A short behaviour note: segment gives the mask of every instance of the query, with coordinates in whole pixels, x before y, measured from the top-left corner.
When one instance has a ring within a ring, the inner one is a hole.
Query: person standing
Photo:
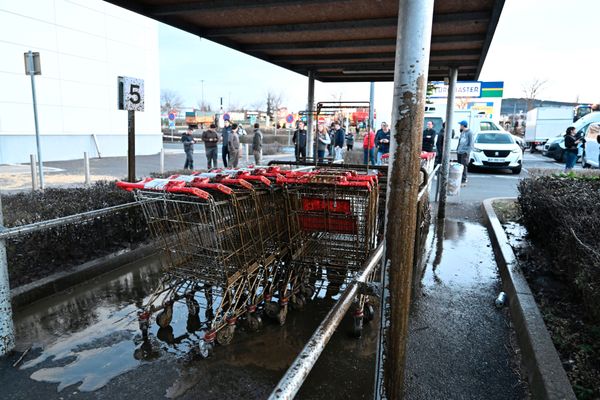
[[[343,129],[338,121],[335,121],[334,126],[334,151],[335,153],[334,160],[342,160],[343,158],[342,154],[344,145],[345,137],[345,130]]]
[[[378,148],[377,155],[377,165],[381,165],[381,160],[383,155],[389,153],[390,133],[389,127],[386,122],[382,122],[380,130],[378,130],[375,139],[375,144]]]
[[[228,167],[229,151],[228,146],[229,140],[229,136],[232,130],[229,120],[225,120],[227,121],[224,121],[224,127],[221,132],[222,142],[222,158],[224,167]]]
[[[189,127],[182,136],[181,140],[183,144],[184,150],[186,157],[185,163],[183,169],[188,169],[193,170],[193,149],[194,145],[193,130]]]
[[[238,134],[239,129],[238,124],[233,123],[231,127],[231,132],[229,133],[228,144],[228,151],[230,166],[237,169],[240,155],[240,142]]]
[[[253,153],[255,160],[255,165],[260,165],[262,160],[262,150],[263,134],[259,128],[259,124],[255,122],[254,127],[254,134],[252,148]]]
[[[325,126],[320,123],[317,127],[317,148],[318,162],[321,163],[324,161],[325,153],[327,149],[331,142],[330,139],[329,134],[325,128]]]
[[[345,137],[347,149],[347,151],[352,151],[353,149],[354,141],[354,137],[353,133],[349,130],[350,131],[346,132]]]
[[[209,129],[205,130],[202,134],[202,141],[204,142],[207,161],[207,169],[217,168],[218,148],[219,135],[216,131],[216,124],[211,124]]]
[[[464,120],[459,123],[460,125],[460,135],[457,150],[457,154],[458,162],[463,165],[463,169],[462,184],[466,184],[468,180],[467,177],[467,172],[470,159],[470,154],[472,150],[473,146],[473,133],[468,127],[468,122]]]
[[[375,165],[376,161],[375,148],[375,133],[373,130],[369,130],[365,135],[363,141],[364,164],[366,165],[370,163],[371,165]]]
[[[445,123],[446,122],[442,123],[442,127],[439,132],[437,137],[436,146],[436,150],[435,164],[441,164],[443,155],[444,138],[445,128]]]
[[[578,154],[578,145],[581,141],[581,139],[575,139],[575,127],[571,126],[567,128],[566,133],[564,137],[565,143],[565,172],[571,171],[575,166]]]
[[[295,147],[295,155],[296,161],[304,161],[306,157],[307,133],[303,121],[298,121],[298,128],[294,132],[292,140]]]
[[[437,134],[433,127],[433,121],[427,121],[426,128],[423,132],[422,143],[422,152],[435,152],[436,148],[435,147],[435,142]]]

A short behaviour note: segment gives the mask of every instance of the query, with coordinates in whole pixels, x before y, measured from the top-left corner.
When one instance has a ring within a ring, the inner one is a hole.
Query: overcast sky
[[[523,97],[522,86],[536,79],[547,80],[539,97],[550,100],[600,102],[600,93],[593,72],[597,72],[599,56],[595,40],[600,12],[600,0],[507,0],[479,80],[505,82],[504,97]],[[308,81],[306,77],[162,24],[159,29],[161,88],[174,90],[180,94],[187,106],[195,106],[202,97],[202,80],[205,100],[218,108],[221,96],[226,110],[229,104],[251,106],[264,101],[269,90],[283,94],[285,105],[294,110],[305,109]],[[340,96],[345,100],[369,100],[369,83],[327,84],[316,82],[315,101],[329,101]],[[376,83],[376,107],[379,122],[390,119],[392,83]]]

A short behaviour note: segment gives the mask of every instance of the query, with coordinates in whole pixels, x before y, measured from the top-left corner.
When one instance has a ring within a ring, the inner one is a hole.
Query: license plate
[[[502,158],[489,157],[488,160],[488,162],[502,163],[506,161],[504,160],[506,159]]]

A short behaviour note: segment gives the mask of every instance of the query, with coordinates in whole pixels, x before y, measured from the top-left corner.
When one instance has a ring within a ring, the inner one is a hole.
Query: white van
[[[600,122],[591,122],[586,128],[584,137],[586,141],[584,145],[584,150],[582,158],[582,166],[585,168],[600,168],[599,160],[600,150],[600,145],[598,142],[598,138],[600,135]]]

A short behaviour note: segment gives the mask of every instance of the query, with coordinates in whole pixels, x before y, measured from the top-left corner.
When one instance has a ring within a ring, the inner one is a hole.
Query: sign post
[[[39,130],[37,108],[35,82],[34,75],[41,75],[41,68],[39,52],[28,51],[27,53],[24,53],[25,67],[25,71],[27,75],[30,75],[31,81],[33,105],[36,140],[38,162],[40,182],[40,189],[44,189],[45,187],[41,149]]]
[[[144,80],[135,78],[118,76],[118,109],[128,111],[128,180],[133,183],[136,179],[135,168],[135,111],[144,111]]]

